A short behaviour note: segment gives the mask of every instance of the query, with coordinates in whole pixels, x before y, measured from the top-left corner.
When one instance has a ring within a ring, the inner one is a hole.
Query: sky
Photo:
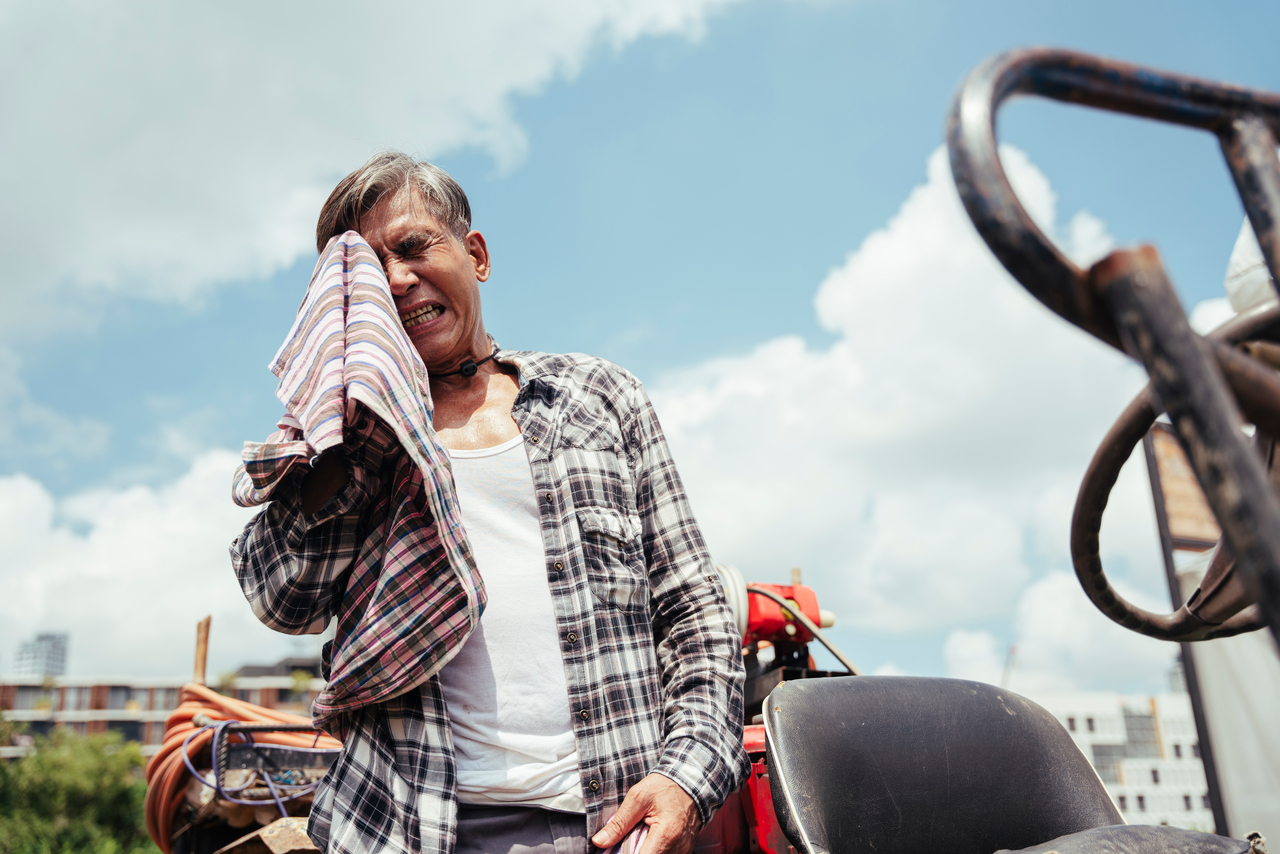
[[[1264,89],[1280,89],[1272,42],[1280,11],[1274,3],[945,0],[596,0],[372,3],[224,4],[204,9],[111,1],[0,5],[0,63],[4,68],[0,223],[8,245],[0,344],[0,675],[11,670],[19,643],[41,631],[69,631],[72,675],[186,676],[196,620],[212,612],[211,672],[311,651],[312,645],[258,627],[237,588],[225,549],[250,514],[230,504],[230,479],[243,441],[264,438],[281,412],[267,364],[288,329],[315,262],[314,217],[334,183],[376,151],[395,147],[438,162],[463,183],[495,263],[483,293],[487,325],[504,347],[592,353],[628,367],[649,388],[714,557],[757,581],[786,582],[794,565],[839,619],[832,636],[863,670],[999,680],[1010,644],[1018,647],[1011,688],[1158,691],[1166,684],[1173,648],[1121,631],[1094,612],[1071,575],[1066,531],[1077,484],[1098,440],[1144,379],[1139,368],[1050,315],[1001,271],[959,208],[942,147],[945,112],[964,75],[987,56],[1019,46],[1053,45]],[[1243,215],[1214,140],[1207,135],[1030,99],[1006,107],[999,128],[1007,170],[1036,219],[1081,263],[1137,241],[1157,244],[1188,311],[1222,319],[1222,275]],[[1153,609],[1167,604],[1144,468],[1127,467],[1103,531],[1104,562],[1122,590]]]

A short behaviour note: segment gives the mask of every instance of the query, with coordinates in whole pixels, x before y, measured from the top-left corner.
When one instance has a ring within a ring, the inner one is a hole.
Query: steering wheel
[[[1104,572],[1099,549],[1099,535],[1103,514],[1121,468],[1163,411],[1151,385],[1146,386],[1125,409],[1100,444],[1084,476],[1073,513],[1070,543],[1075,573],[1087,596],[1102,613],[1128,629],[1161,640],[1187,642],[1227,637],[1264,628],[1268,625],[1237,569],[1237,562],[1223,537],[1213,549],[1208,568],[1199,587],[1178,612],[1159,616],[1128,601],[1111,586]],[[1228,323],[1209,337],[1229,343],[1280,338],[1280,305]],[[1275,439],[1260,431],[1255,434],[1255,443],[1264,456],[1273,486],[1280,487],[1280,460],[1274,452]]]
[[[964,209],[995,256],[1024,288],[1059,316],[1143,363],[1152,382],[1112,428],[1086,474],[1073,518],[1072,551],[1077,574],[1090,600],[1114,621],[1141,633],[1168,640],[1202,640],[1268,626],[1280,641],[1280,479],[1271,464],[1272,438],[1280,436],[1280,361],[1270,357],[1278,329],[1276,311],[1254,312],[1203,338],[1192,330],[1153,246],[1116,251],[1087,270],[1075,266],[1034,223],[1015,193],[1000,162],[994,122],[1001,104],[1014,95],[1034,95],[1204,130],[1216,135],[1274,280],[1280,281],[1280,166],[1275,155],[1280,135],[1280,95],[1221,84],[1060,50],[1030,49],[995,56],[972,71],[954,100],[947,130],[952,172]],[[1160,616],[1146,611],[1121,598],[1106,580],[1097,550],[1101,515],[1120,468],[1161,412],[1166,412],[1223,533],[1202,586],[1180,613]],[[1258,428],[1254,448],[1241,430],[1246,419]]]

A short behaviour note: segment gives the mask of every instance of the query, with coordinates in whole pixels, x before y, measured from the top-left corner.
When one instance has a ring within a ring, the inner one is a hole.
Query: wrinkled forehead
[[[375,234],[396,233],[406,230],[448,233],[447,229],[439,216],[438,207],[429,200],[420,187],[408,182],[397,190],[387,193],[367,212],[360,217],[359,230],[369,240]]]

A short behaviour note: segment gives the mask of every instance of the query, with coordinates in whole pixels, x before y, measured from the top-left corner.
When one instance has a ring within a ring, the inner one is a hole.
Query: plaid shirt
[[[692,796],[703,822],[745,778],[748,766],[741,739],[743,668],[738,633],[650,403],[637,379],[611,363],[585,356],[503,351],[496,359],[518,370],[519,391],[512,412],[524,438],[540,511],[546,567],[561,641],[589,831],[594,834],[621,803],[628,789],[651,771],[670,777]],[[343,715],[344,750],[315,798],[309,830],[314,840],[328,852],[451,852],[455,841],[456,779],[449,719],[437,677],[413,690]],[[233,562],[246,595],[266,625],[296,634],[341,611],[353,568],[377,564],[387,539],[376,523],[387,516],[386,501],[415,473],[382,425],[370,418],[351,444],[352,481],[314,518],[303,517],[297,492],[298,472],[283,482],[273,501],[232,546]]]

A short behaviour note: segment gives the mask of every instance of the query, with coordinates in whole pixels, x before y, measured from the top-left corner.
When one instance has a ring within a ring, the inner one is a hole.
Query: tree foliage
[[[143,809],[146,788],[141,771],[144,760],[137,743],[124,743],[117,732],[85,737],[60,729],[47,738],[36,738],[34,753],[0,764],[0,854],[155,854],[157,850],[145,832]],[[0,719],[0,743],[8,742],[15,729]]]

